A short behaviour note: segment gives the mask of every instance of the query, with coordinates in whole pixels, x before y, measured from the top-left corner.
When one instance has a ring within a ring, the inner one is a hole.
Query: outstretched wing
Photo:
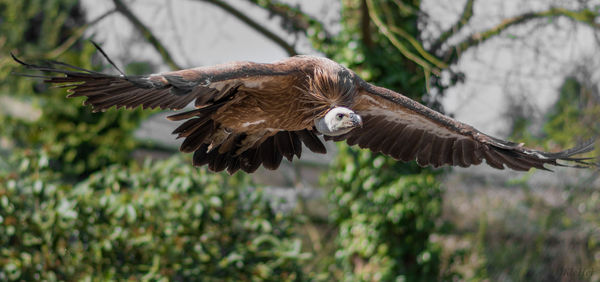
[[[419,165],[424,166],[431,165],[435,167],[446,165],[466,167],[479,164],[485,159],[488,165],[501,170],[506,166],[515,170],[526,171],[533,167],[548,170],[543,166],[546,164],[562,166],[557,160],[571,161],[577,166],[590,166],[595,164],[591,163],[589,158],[578,158],[573,156],[594,150],[594,140],[572,149],[556,153],[548,153],[527,148],[519,144],[495,138],[485,134],[470,126],[443,115],[420,104],[398,93],[363,82],[362,86],[353,109],[362,117],[364,125],[344,135],[330,138],[337,141],[346,140],[348,144],[370,149],[375,152],[380,152],[400,160],[407,161],[416,160]]]
[[[138,107],[154,109],[154,108],[178,110],[193,102],[199,107],[230,97],[242,85],[248,88],[258,88],[264,81],[269,81],[278,76],[294,75],[299,71],[288,64],[266,64],[247,62],[237,62],[207,67],[180,70],[158,74],[136,76],[114,75],[97,72],[54,61],[46,61],[47,65],[35,65],[23,62],[13,55],[13,59],[27,68],[45,72],[58,74],[58,76],[37,76],[45,79],[46,83],[64,83],[59,87],[66,87],[71,94],[67,97],[87,97],[83,105],[92,105],[95,111],[103,111],[113,106],[117,107],[134,108]]]
[[[46,83],[56,83],[72,92],[68,97],[87,97],[84,104],[92,106],[95,111],[102,111],[114,106],[118,108],[156,108],[178,110],[193,102],[197,109],[169,116],[170,120],[185,120],[173,133],[185,139],[180,148],[184,152],[194,152],[193,161],[196,166],[208,165],[210,170],[219,171],[226,169],[230,174],[240,169],[250,173],[256,170],[261,164],[270,170],[278,168],[283,157],[291,161],[294,155],[300,158],[302,142],[311,150],[318,153],[325,153],[325,148],[314,132],[307,129],[292,131],[282,131],[271,133],[269,129],[269,121],[264,121],[265,131],[237,132],[223,127],[215,120],[218,110],[244,98],[248,91],[263,93],[264,99],[270,99],[269,94],[280,89],[295,89],[293,83],[306,76],[302,69],[305,59],[297,57],[271,64],[240,62],[141,76],[114,75],[97,72],[58,62],[48,62],[44,65],[35,65],[24,62],[13,56],[14,60],[28,68],[56,75],[45,76],[25,75],[44,78]]]

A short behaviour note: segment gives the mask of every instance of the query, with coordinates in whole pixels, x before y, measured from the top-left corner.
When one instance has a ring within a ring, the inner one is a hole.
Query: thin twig
[[[243,13],[232,6],[222,1],[218,0],[198,0],[210,3],[224,10],[246,24],[269,39],[282,48],[287,52],[289,56],[293,56],[298,54],[294,47],[289,44],[279,36],[265,28],[265,27],[247,16]]]
[[[285,23],[289,23],[293,30],[307,32],[310,27],[317,27],[315,28],[324,32],[326,38],[330,37],[330,34],[323,24],[323,23],[307,14],[302,12],[299,8],[291,7],[293,6],[277,1],[268,1],[250,0],[246,0],[253,4],[266,10],[273,15],[280,17]]]
[[[394,2],[398,7],[400,11],[402,14],[411,15],[423,15],[429,17],[429,16],[422,11],[404,3],[403,2],[398,0],[394,0]]]
[[[383,12],[385,14],[385,18],[388,19],[386,26],[394,33],[400,36],[410,43],[417,52],[425,59],[440,69],[444,69],[448,67],[445,63],[441,61],[433,55],[427,52],[422,45],[418,40],[403,29],[396,26],[393,21],[394,15],[392,15],[389,9],[384,9]]]
[[[430,49],[431,53],[436,53],[442,45],[444,43],[451,37],[459,32],[462,28],[464,26],[469,22],[473,15],[473,8],[475,0],[468,0],[465,5],[461,16],[459,20],[455,23],[447,30],[443,32],[440,36],[432,45]]]
[[[448,67],[448,65],[437,58],[433,55],[426,51],[420,42],[419,42],[412,36],[404,30],[395,26],[390,26],[390,30],[395,33],[402,37],[410,43],[416,50],[421,56],[439,68],[444,69]]]
[[[79,27],[74,31],[73,31],[71,36],[60,45],[50,51],[46,53],[44,57],[48,59],[54,59],[58,57],[67,50],[81,38],[86,30],[90,27],[96,24],[108,16],[116,12],[116,9],[113,9],[106,12],[95,19]]]
[[[432,67],[432,66],[429,62],[414,54],[401,42],[394,35],[382,21],[376,11],[372,0],[367,0],[368,7],[370,16],[373,21],[380,31],[405,57],[414,62],[423,68],[439,76],[440,74],[440,69]]]
[[[163,59],[171,69],[182,69],[174,60],[164,45],[160,41],[151,31],[147,26],[142,23],[140,19],[135,16],[131,10],[127,7],[123,1],[119,0],[113,0],[117,11],[127,18],[149,43],[156,49]]]

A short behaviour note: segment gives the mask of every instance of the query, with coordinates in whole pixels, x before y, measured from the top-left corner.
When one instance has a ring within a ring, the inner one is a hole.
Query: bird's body
[[[180,138],[185,138],[180,150],[194,153],[193,161],[196,166],[208,165],[212,171],[227,170],[230,174],[240,169],[252,173],[262,164],[269,169],[276,169],[284,156],[291,161],[294,155],[300,158],[303,144],[314,152],[325,153],[325,148],[318,135],[324,135],[326,140],[346,140],[349,144],[371,149],[404,161],[415,160],[421,165],[450,165],[467,166],[480,163],[485,159],[490,166],[501,169],[505,166],[517,170],[528,170],[532,167],[544,169],[545,164],[558,165],[557,160],[572,161],[580,165],[590,165],[585,159],[571,156],[593,150],[593,143],[589,142],[577,148],[557,153],[547,153],[526,148],[522,145],[498,139],[484,134],[470,126],[434,111],[396,92],[369,84],[349,69],[329,59],[310,56],[297,56],[269,64],[238,62],[208,67],[203,67],[144,76],[108,75],[63,64],[64,69],[32,65],[16,60],[27,67],[48,72],[61,73],[65,76],[44,77],[48,83],[66,83],[72,93],[69,97],[84,96],[88,98],[83,104],[91,104],[95,110],[104,110],[113,106],[131,108],[140,107],[178,110],[193,102],[197,108],[170,116],[170,120],[185,120],[174,132]]]
[[[240,82],[237,95],[228,103],[215,112],[214,120],[222,126],[240,132],[252,134],[271,133],[283,130],[292,131],[311,129],[314,125],[314,114],[323,115],[324,108],[313,111],[305,111],[320,100],[308,101],[314,97],[308,93],[309,77],[315,72],[312,68],[317,57],[295,57],[272,65],[273,69],[292,63],[298,67],[288,74],[284,74],[276,80],[270,81],[257,77],[254,81]],[[329,105],[335,103],[338,98],[328,93],[323,93],[323,98],[330,99]],[[348,99],[352,99],[348,92]],[[197,70],[202,71],[202,67]],[[293,85],[298,87],[289,87]]]

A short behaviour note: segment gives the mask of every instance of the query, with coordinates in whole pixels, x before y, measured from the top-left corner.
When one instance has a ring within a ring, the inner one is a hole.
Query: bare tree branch
[[[267,29],[263,26],[247,16],[243,13],[232,6],[220,0],[199,0],[205,2],[210,3],[224,10],[249,26],[266,37],[285,50],[289,54],[287,55],[293,56],[298,54],[294,48],[284,40],[280,37]]]
[[[122,0],[113,0],[113,2],[117,11],[127,18],[149,43],[156,49],[163,59],[171,69],[182,69],[174,60],[164,45],[160,41],[151,31],[147,26],[142,23],[140,19],[136,17],[133,13],[125,4]]]
[[[262,8],[279,17],[283,20],[285,24],[290,26],[292,31],[301,31],[305,32],[311,27],[315,27],[320,30],[324,32],[326,37],[330,37],[330,34],[323,25],[320,21],[304,13],[299,9],[286,4],[272,1],[246,0],[251,3]]]
[[[473,34],[466,39],[451,47],[442,56],[447,63],[451,63],[457,60],[461,53],[470,48],[478,45],[490,38],[499,34],[505,30],[513,26],[537,19],[546,18],[566,17],[574,21],[583,23],[595,29],[600,29],[600,24],[596,23],[595,19],[600,16],[600,13],[586,9],[582,10],[574,11],[563,8],[552,8],[545,11],[528,13],[518,16],[506,19],[498,25],[484,32]]]
[[[465,5],[461,16],[459,20],[455,23],[447,30],[441,34],[439,38],[433,43],[429,52],[436,53],[442,45],[444,43],[451,37],[461,30],[461,28],[468,23],[468,21],[472,18],[473,14],[473,8],[475,0],[467,0]]]
[[[363,44],[369,49],[373,47],[373,39],[372,41],[370,26],[371,28],[370,22],[371,22],[369,14],[369,8],[366,0],[362,0],[361,3],[361,31]]]

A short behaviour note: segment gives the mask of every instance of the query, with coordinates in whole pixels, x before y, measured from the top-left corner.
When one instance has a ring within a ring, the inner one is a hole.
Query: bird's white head
[[[336,136],[344,134],[348,132],[357,127],[362,127],[362,121],[361,117],[349,108],[341,107],[335,107],[328,111],[324,117],[315,120],[315,126],[318,131],[323,134],[329,136]]]

